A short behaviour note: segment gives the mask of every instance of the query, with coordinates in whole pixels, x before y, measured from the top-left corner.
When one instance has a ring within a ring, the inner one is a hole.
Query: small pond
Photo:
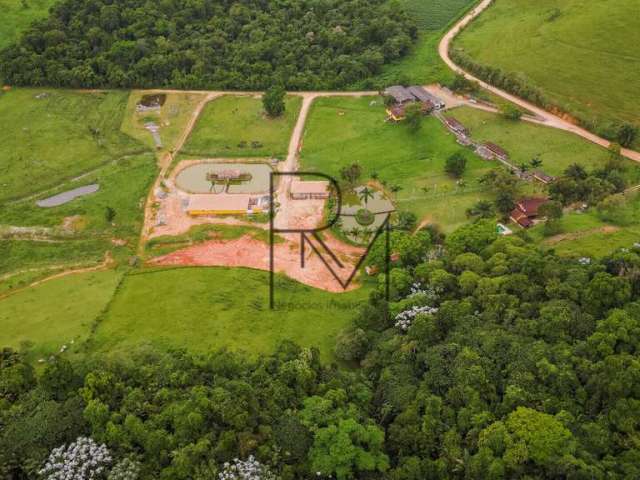
[[[204,162],[186,167],[177,174],[175,183],[178,188],[189,193],[222,193],[226,187],[228,193],[256,194],[267,193],[269,189],[270,174],[272,170],[269,165],[262,163],[236,163],[214,162]],[[239,180],[229,180],[227,187],[223,182],[217,182],[212,186],[211,176],[218,176],[223,179],[231,171],[239,173]]]
[[[92,194],[99,190],[99,184],[91,184],[74,189],[49,197],[45,199],[36,201],[36,203],[39,207],[48,208],[59,206],[67,203],[79,197]]]

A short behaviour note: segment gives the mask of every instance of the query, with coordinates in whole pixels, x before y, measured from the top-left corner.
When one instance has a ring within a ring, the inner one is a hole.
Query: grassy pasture
[[[92,343],[92,348],[108,352],[125,351],[133,345],[149,343],[167,347],[184,347],[199,351],[209,348],[227,347],[255,354],[270,352],[279,341],[289,338],[303,346],[318,346],[325,358],[331,358],[336,334],[347,325],[353,314],[356,304],[366,301],[369,289],[365,288],[342,294],[334,294],[311,288],[278,275],[276,295],[277,309],[271,312],[268,303],[268,273],[256,270],[213,268],[186,268],[152,271],[129,275],[125,278],[108,311],[101,319]]]
[[[0,21],[0,49],[6,47],[18,39],[19,35],[34,21],[46,17],[48,10],[55,2],[55,0],[0,0],[0,10],[2,13],[2,21]]]
[[[634,45],[640,44],[640,31],[637,20],[639,6],[637,0],[612,0],[605,2],[577,0],[496,0],[496,2],[464,31],[455,43],[455,48],[461,48],[478,62],[522,75],[544,91],[548,98],[562,108],[588,119],[595,118],[639,123],[638,114],[640,107],[640,55]]]
[[[559,175],[571,164],[578,163],[590,170],[605,166],[610,156],[607,150],[570,133],[522,121],[510,121],[499,115],[467,107],[461,107],[451,111],[450,115],[462,122],[471,132],[473,138],[480,141],[491,141],[501,146],[509,153],[513,163],[517,165],[528,162],[538,154],[543,162],[542,170],[551,175]],[[640,179],[640,167],[632,161],[628,161],[627,175],[631,183],[637,183]]]
[[[383,65],[381,73],[374,78],[373,84],[381,86],[398,83],[413,83],[417,84],[438,83],[445,84],[453,80],[454,75],[439,57],[437,50],[440,39],[449,24],[460,16],[476,0],[402,0],[402,3],[416,20],[419,30],[419,36],[411,50],[399,61]],[[371,81],[367,81],[361,88],[370,88]]]
[[[36,205],[34,200],[25,200],[4,205],[0,210],[0,225],[7,225],[44,228],[48,229],[46,237],[33,242],[33,235],[28,233],[17,237],[7,236],[4,240],[0,239],[0,249],[4,254],[0,260],[0,272],[11,272],[26,268],[43,268],[50,265],[93,263],[101,262],[107,250],[111,250],[117,260],[125,260],[135,247],[142,223],[144,199],[156,173],[155,157],[150,153],[121,159],[98,170],[77,182],[68,182],[59,187],[62,191],[94,182],[100,184],[100,190],[94,194],[79,198],[58,207],[41,208]],[[108,206],[116,212],[113,222],[108,222],[105,214]],[[111,240],[115,240],[126,245],[115,245]]]
[[[87,93],[39,89],[18,89],[0,95],[0,201],[27,196],[34,193],[53,188],[65,181],[89,171],[127,154],[144,151],[146,147],[120,131],[127,100],[127,92]]]
[[[440,30],[446,26],[474,1],[472,0],[401,0],[416,21],[419,27],[424,30]]]
[[[545,248],[553,248],[559,255],[573,256],[600,257],[608,254],[620,248],[631,248],[635,243],[640,241],[640,197],[636,194],[628,194],[624,203],[616,213],[616,221],[605,220],[595,208],[583,213],[568,213],[561,220],[561,233],[547,238],[543,234],[543,225],[538,225],[527,231],[532,238]]]
[[[211,101],[204,109],[182,152],[185,154],[203,157],[266,157],[271,156],[282,158],[286,156],[290,137],[298,115],[302,101],[300,97],[290,96],[285,99],[286,111],[282,117],[274,119],[268,118],[264,113],[261,99],[249,96],[232,96],[228,95]]]
[[[111,270],[73,275],[49,281],[37,286],[20,291],[0,301],[0,345],[21,348],[25,347],[33,355],[46,355],[58,352],[64,343],[70,348],[73,339],[75,348],[88,337],[93,322],[111,298],[120,278],[120,274]]]
[[[310,113],[304,138],[304,147],[301,154],[302,168],[325,173],[338,178],[340,168],[355,162],[359,163],[363,170],[363,180],[367,180],[374,172],[390,187],[396,184],[402,188],[396,196],[398,209],[414,211],[419,217],[429,219],[442,225],[445,230],[451,230],[465,221],[465,209],[486,196],[475,180],[494,165],[482,160],[456,143],[454,137],[433,117],[425,117],[421,130],[413,134],[405,124],[384,123],[386,115],[381,99],[376,97],[360,98],[343,98],[335,97],[317,99]],[[467,168],[463,178],[467,185],[463,188],[456,186],[456,181],[444,173],[444,161],[455,152],[463,152],[467,159]]]
[[[159,112],[136,112],[136,106],[144,95],[149,92],[135,90],[130,94],[122,124],[122,131],[150,148],[156,148],[151,134],[145,127],[145,123],[152,121],[160,127],[160,135],[163,145],[162,150],[166,151],[174,149],[191,116],[197,105],[203,98],[205,94],[185,93],[167,93],[165,103]]]

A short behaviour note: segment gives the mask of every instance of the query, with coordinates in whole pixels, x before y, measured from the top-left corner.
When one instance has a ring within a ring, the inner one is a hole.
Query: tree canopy
[[[404,55],[417,35],[416,25],[400,6],[383,0],[284,0],[197,0],[189,2],[130,0],[115,3],[111,0],[64,0],[53,7],[48,18],[34,23],[18,42],[0,53],[0,76],[6,83],[31,86],[128,88],[171,87],[182,88],[263,90],[274,84],[281,84],[288,89],[334,89],[344,87],[378,73],[383,65]]]

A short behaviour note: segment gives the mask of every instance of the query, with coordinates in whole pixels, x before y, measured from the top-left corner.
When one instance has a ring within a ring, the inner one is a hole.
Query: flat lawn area
[[[83,238],[82,239],[41,241],[0,239],[0,275],[27,269],[40,268],[55,266],[91,265],[100,263],[104,257],[105,251],[113,247],[107,238]]]
[[[535,85],[543,90],[551,101],[568,110],[586,118],[628,121],[638,124],[638,112],[640,108],[640,52],[631,46],[640,45],[640,29],[637,22],[639,7],[638,0],[611,0],[604,2],[577,0],[496,0],[493,6],[477,18],[455,43],[455,48],[461,48],[478,62],[524,75]]]
[[[286,111],[284,115],[275,119],[268,118],[263,110],[261,99],[249,96],[232,96],[228,95],[214,100],[205,107],[183,150],[184,154],[211,157],[266,157],[270,156],[282,158],[286,156],[291,134],[296,121],[302,100],[300,97],[290,96],[286,98]]]
[[[589,169],[604,167],[609,158],[609,152],[605,149],[589,142],[575,135],[558,130],[521,121],[510,121],[499,115],[467,107],[461,107],[450,111],[449,114],[459,120],[471,131],[471,135],[475,140],[484,141],[491,141],[503,147],[510,155],[513,163],[517,165],[521,163],[527,163],[538,154],[543,162],[541,169],[552,175],[559,175],[571,164],[578,163]],[[627,175],[631,184],[640,179],[640,167],[632,161],[628,161]]]
[[[465,221],[465,210],[475,202],[487,196],[477,183],[477,178],[492,168],[494,164],[482,160],[456,143],[454,138],[435,117],[425,117],[420,131],[412,133],[405,124],[385,123],[385,110],[380,97],[346,98],[318,98],[311,109],[304,138],[304,147],[301,154],[302,168],[321,172],[338,178],[341,167],[357,162],[363,169],[362,181],[368,180],[374,172],[390,187],[397,184],[401,189],[397,195],[397,207],[402,210],[412,210],[422,219],[428,219],[440,224],[447,232]],[[455,180],[444,173],[444,165],[447,158],[455,152],[461,152],[467,157],[467,168],[463,178],[466,183],[464,188],[457,187]]]
[[[142,343],[151,343],[163,346],[184,347],[199,351],[211,348],[229,347],[234,350],[243,350],[251,354],[270,352],[280,340],[290,339],[303,346],[318,346],[326,359],[332,357],[335,336],[348,325],[356,309],[356,305],[368,299],[369,287],[342,294],[334,294],[311,288],[278,275],[276,295],[277,309],[271,312],[268,303],[269,293],[268,272],[240,268],[234,269],[212,267],[208,268],[185,268],[144,272],[127,276],[93,337],[93,348],[103,351],[127,350],[130,346]]]
[[[46,17],[49,7],[55,3],[55,0],[27,0],[24,2],[21,0],[0,0],[0,12],[2,12],[2,21],[0,21],[0,49],[4,48],[16,41],[19,35],[35,20]]]
[[[67,91],[38,89],[18,89],[0,95],[0,201],[22,197],[54,187],[63,182],[122,156],[146,150],[145,146],[119,131],[128,96],[127,92],[91,93],[79,93]]]
[[[120,279],[120,274],[112,271],[107,271],[73,275],[49,281],[35,287],[26,289],[0,300],[0,345],[21,348],[28,345],[28,351],[34,355],[46,355],[58,352],[64,343],[72,350],[71,340],[75,347],[88,337],[93,322],[109,301]]]
[[[165,102],[159,112],[136,112],[136,106],[145,94],[150,92],[135,90],[130,93],[122,125],[122,131],[138,140],[150,148],[156,149],[151,133],[145,127],[145,123],[152,122],[160,127],[160,135],[163,146],[162,150],[166,151],[174,149],[179,138],[191,117],[198,103],[204,98],[204,94],[184,93],[167,93]]]

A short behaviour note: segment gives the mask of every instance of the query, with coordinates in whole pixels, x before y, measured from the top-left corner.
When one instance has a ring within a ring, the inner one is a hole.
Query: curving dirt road
[[[585,129],[566,121],[559,117],[529,102],[485,82],[464,70],[452,61],[449,55],[450,44],[456,36],[472,21],[493,3],[493,0],[483,0],[472,10],[451,28],[444,36],[440,42],[438,49],[440,57],[453,71],[472,81],[476,82],[484,89],[536,114],[540,118],[523,118],[523,120],[571,132],[605,148],[610,146],[611,142],[592,133]],[[640,152],[629,149],[622,149],[621,154],[630,159],[640,163]]]

